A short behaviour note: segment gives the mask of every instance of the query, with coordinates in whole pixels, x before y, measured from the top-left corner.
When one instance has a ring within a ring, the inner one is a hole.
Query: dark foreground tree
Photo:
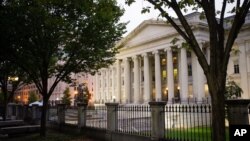
[[[123,12],[117,5],[116,0],[100,0],[96,1],[90,0],[29,0],[25,1],[21,0],[5,0],[1,5],[0,15],[1,17],[1,32],[7,35],[6,40],[11,40],[10,44],[3,46],[5,51],[8,56],[6,58],[19,65],[25,71],[35,84],[40,93],[43,97],[43,104],[41,118],[41,125],[40,136],[46,136],[46,116],[48,101],[55,88],[60,81],[70,81],[70,76],[72,73],[85,72],[90,72],[92,73],[99,68],[104,67],[110,64],[114,61],[113,57],[118,49],[113,48],[116,41],[119,40],[125,29],[125,24],[119,22],[119,18],[122,16]],[[50,86],[48,82],[50,79]]]
[[[22,86],[26,82],[23,71],[15,65],[10,62],[11,61],[5,60],[1,57],[0,58],[0,84],[1,92],[0,94],[2,98],[2,100],[0,103],[2,102],[3,108],[3,120],[6,120],[6,115],[7,105],[9,102],[13,102],[14,98],[14,94],[16,90]]]
[[[182,37],[193,51],[198,58],[199,63],[201,66],[207,79],[208,86],[212,101],[212,105],[213,109],[212,111],[213,141],[225,141],[225,112],[224,108],[225,104],[225,96],[224,98],[226,79],[228,62],[229,60],[231,50],[236,38],[239,33],[244,22],[250,6],[250,0],[222,0],[218,1],[212,0],[145,0],[152,4],[155,9],[159,10],[160,16],[167,20],[168,24],[171,24]],[[195,36],[191,26],[184,15],[189,9],[196,10],[200,10],[204,15],[204,17],[207,21],[208,30],[209,34],[210,58],[210,64],[204,55],[198,42]],[[225,13],[228,12],[235,15],[231,22],[231,28],[226,30],[225,27]],[[178,18],[178,24],[176,21],[168,11],[172,11]],[[228,11],[226,9],[230,2],[234,7]],[[132,4],[136,0],[125,0],[128,5]],[[142,12],[149,12],[150,7],[144,7]],[[217,2],[221,4],[221,8],[214,3]]]

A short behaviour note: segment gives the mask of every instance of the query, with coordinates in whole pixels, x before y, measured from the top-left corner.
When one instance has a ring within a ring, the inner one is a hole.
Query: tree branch
[[[241,28],[245,22],[245,18],[248,13],[250,6],[250,1],[246,0],[245,0],[242,5],[241,7],[237,12],[236,10],[236,15],[234,17],[233,23],[230,31],[229,32],[229,33],[226,44],[225,49],[225,55],[223,59],[224,60],[223,65],[224,67],[227,64],[229,56],[230,53],[234,42],[237,37],[238,33],[239,33]],[[225,67],[224,69],[226,69]]]
[[[163,17],[165,17],[168,21],[177,31],[185,40],[189,40],[189,39],[185,32],[183,31],[182,30],[174,21],[163,9],[163,8],[158,6],[157,9],[159,10]],[[158,4],[156,2],[152,0],[148,0],[149,2],[155,6]],[[167,4],[171,4],[168,0],[164,0]]]
[[[195,36],[194,35],[190,25],[188,23],[186,19],[182,13],[178,5],[175,0],[173,1],[173,5],[172,7],[177,15],[182,25],[185,30],[185,31],[189,38],[187,39],[189,40],[185,40],[191,45],[191,47],[197,56],[201,66],[202,66],[203,69],[206,74],[209,70],[209,68],[208,61],[206,59],[206,58],[203,53],[200,46],[197,41]]]
[[[227,4],[227,0],[223,0],[223,2],[221,10],[220,20],[220,24],[223,28],[224,22],[224,17]]]

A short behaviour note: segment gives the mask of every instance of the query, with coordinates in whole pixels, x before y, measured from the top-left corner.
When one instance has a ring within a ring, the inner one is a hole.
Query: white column
[[[162,93],[161,78],[161,73],[160,58],[159,51],[154,51],[153,54],[154,52],[155,62],[155,84],[156,94],[156,98],[155,96],[156,101],[161,101],[162,99]]]
[[[144,103],[148,103],[150,100],[152,89],[151,84],[152,84],[150,80],[150,72],[149,74],[150,69],[149,60],[148,53],[144,53],[143,55],[144,63],[144,100],[143,98]]]
[[[112,79],[111,77],[112,81],[112,88],[111,86],[112,92],[112,101],[115,102],[116,102],[116,98],[115,87],[115,68],[116,67],[112,66]]]
[[[247,65],[246,50],[245,43],[241,43],[243,44],[239,44],[239,51],[240,49],[239,58],[239,68],[241,79],[240,78],[241,87],[243,91],[242,96],[240,96],[244,99],[246,99],[250,98],[250,96],[248,90],[248,80]],[[247,44],[248,46],[248,43]]]
[[[105,98],[104,87],[105,82],[104,81],[104,70],[101,70],[101,90],[100,94],[101,102],[104,102]]]
[[[172,52],[171,48],[168,48],[167,51],[167,78],[168,94],[168,103],[172,103],[172,98],[174,98],[174,77],[173,68],[174,70],[173,65],[173,59]]]
[[[131,82],[130,77],[131,79],[130,72],[130,65],[129,60],[130,59],[126,58],[124,60],[125,65],[124,72],[124,87],[125,99],[126,103],[130,103],[130,93],[131,89],[130,84]]]
[[[198,61],[197,57],[196,56],[197,71],[197,92],[198,90],[197,101],[198,103],[202,103],[203,99],[204,97],[205,99],[205,78],[203,70],[201,66]]]
[[[110,89],[109,91],[110,88],[109,81],[110,69],[108,68],[105,70],[106,74],[106,78],[105,76],[106,80],[106,97],[105,95],[106,102],[110,102],[111,97],[110,96]]]
[[[139,65],[138,56],[134,56],[133,58],[134,66],[134,103],[138,104],[139,102],[140,88],[140,80],[139,69]]]
[[[181,58],[180,62],[181,68],[180,67],[181,71],[181,79],[180,86],[181,84],[180,88],[180,92],[181,102],[187,102],[188,94],[188,77],[187,62],[187,55],[186,50],[185,48],[181,48],[181,56],[180,60]]]
[[[95,75],[95,91],[94,92],[95,102],[98,102],[100,100],[99,93],[99,76],[98,71]]]
[[[117,89],[116,94],[117,92],[116,99],[117,99],[116,102],[120,103],[121,101],[120,102],[121,96],[121,67],[120,60],[117,60],[116,73],[116,87]]]
[[[192,50],[191,55],[192,60],[191,58],[192,64],[192,89],[193,89],[192,93],[193,91],[192,96],[193,98],[197,98],[198,95],[197,86],[198,88],[197,84],[198,86],[197,81],[197,74],[196,76],[197,72],[197,58]]]

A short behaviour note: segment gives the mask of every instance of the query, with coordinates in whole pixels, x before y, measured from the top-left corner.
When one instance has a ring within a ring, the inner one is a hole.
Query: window
[[[192,65],[190,64],[188,64],[188,76],[192,76]]]
[[[236,61],[234,63],[234,73],[237,74],[239,73],[239,63],[240,62]]]

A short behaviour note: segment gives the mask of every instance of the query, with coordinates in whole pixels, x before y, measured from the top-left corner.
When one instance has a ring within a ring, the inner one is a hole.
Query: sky
[[[136,2],[130,6],[129,6],[125,4],[125,0],[117,0],[119,6],[120,6],[125,9],[125,13],[124,14],[121,18],[121,22],[130,22],[127,25],[127,33],[124,34],[124,36],[125,36],[138,26],[141,23],[145,20],[154,18],[155,20],[158,17],[159,13],[157,10],[151,10],[151,13],[141,14],[142,7],[144,7],[150,5],[149,3],[143,0],[136,0]]]
[[[125,9],[125,13],[124,14],[121,18],[120,21],[123,22],[129,22],[127,25],[127,32],[122,36],[126,36],[127,35],[141,23],[145,20],[152,19],[157,19],[159,14],[159,13],[157,10],[151,9],[150,13],[141,14],[141,12],[142,8],[148,6],[152,6],[151,4],[144,0],[136,0],[136,2],[129,6],[125,4],[125,0],[117,0],[119,6],[120,6]],[[221,7],[221,0],[217,0],[216,3],[216,7]],[[228,5],[228,8],[226,9],[232,8],[232,5]]]

